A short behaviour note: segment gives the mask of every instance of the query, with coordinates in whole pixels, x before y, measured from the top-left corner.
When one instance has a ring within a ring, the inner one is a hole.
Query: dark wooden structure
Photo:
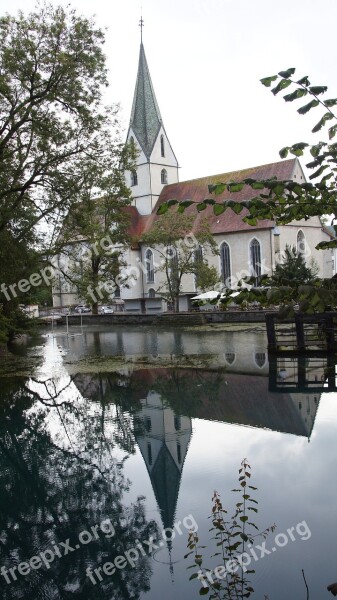
[[[312,352],[307,355],[303,353],[295,355],[295,353],[281,352],[269,354],[269,391],[273,392],[292,393],[300,392],[309,393],[320,393],[333,391],[337,391],[336,378],[336,368],[337,358],[333,353],[328,353],[316,355]]]
[[[299,354],[303,353],[307,355],[309,353],[320,354],[333,353],[337,352],[337,312],[332,312],[319,313],[311,315],[300,313],[295,314],[294,319],[280,320],[277,313],[270,313],[265,315],[266,321],[268,344],[268,349],[269,353],[275,353],[283,352]]]

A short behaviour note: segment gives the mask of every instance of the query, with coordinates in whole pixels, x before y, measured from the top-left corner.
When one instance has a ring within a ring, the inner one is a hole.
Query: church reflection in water
[[[264,429],[309,438],[312,433],[320,400],[320,393],[329,390],[328,385],[335,385],[335,378],[327,375],[326,364],[322,358],[313,357],[305,362],[306,383],[303,378],[302,359],[300,368],[294,358],[289,362],[284,358],[270,357],[270,377],[238,373],[221,372],[217,370],[165,368],[139,369],[132,372],[123,381],[110,374],[103,374],[92,376],[78,375],[73,379],[81,393],[101,402],[117,402],[120,406],[120,417],[125,419],[126,410],[131,420],[132,436],[139,449],[146,466],[161,517],[163,528],[173,528],[183,468],[193,433],[193,418]],[[294,386],[294,371],[300,371],[301,386]],[[329,358],[329,367],[335,369]],[[171,541],[167,545],[171,552]]]

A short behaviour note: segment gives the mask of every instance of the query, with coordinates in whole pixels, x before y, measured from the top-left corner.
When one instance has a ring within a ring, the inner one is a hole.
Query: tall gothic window
[[[131,186],[136,186],[138,183],[138,178],[137,173],[134,169],[132,172],[131,170]]]
[[[164,169],[162,169],[161,174],[161,183],[163,184],[167,184],[168,182],[167,171]]]
[[[229,245],[225,242],[223,242],[221,246],[220,251],[221,269],[222,279],[226,287],[231,287],[230,282],[231,274],[230,253],[230,249]]]
[[[258,283],[258,280],[261,275],[261,246],[259,241],[255,237],[250,243],[250,265],[251,275],[256,278],[256,283]]]
[[[163,157],[165,157],[165,148],[164,137],[162,134],[160,138],[161,155]]]
[[[194,277],[196,287],[198,287],[198,265],[200,265],[203,261],[203,250],[201,245],[198,245],[198,246],[194,252],[194,261],[196,268],[195,274]]]
[[[301,256],[305,257],[306,251],[306,242],[304,234],[302,230],[299,230],[297,234],[297,251],[298,255],[303,255]]]
[[[147,249],[145,256],[146,268],[146,275],[147,283],[153,283],[154,281],[154,270],[153,257],[153,253],[151,249]]]

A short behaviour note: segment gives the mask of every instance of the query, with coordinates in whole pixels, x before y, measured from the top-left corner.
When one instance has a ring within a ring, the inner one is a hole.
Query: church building
[[[171,199],[180,201],[188,199],[199,203],[209,196],[208,185],[241,180],[245,178],[264,179],[275,177],[279,179],[305,182],[305,175],[297,158],[231,172],[217,174],[179,183],[179,165],[166,131],[155,94],[145,54],[144,46],[141,40],[137,76],[127,140],[135,146],[137,156],[135,170],[125,172],[126,181],[131,190],[132,204],[128,210],[130,217],[130,235],[136,241],[124,254],[124,275],[129,285],[121,285],[115,295],[123,305],[126,313],[155,313],[166,311],[169,307],[162,294],[166,284],[165,274],[155,266],[161,263],[157,247],[148,247],[142,240],[142,236],[149,232],[158,218],[157,212],[160,205]],[[280,255],[288,245],[294,247],[303,254],[308,265],[313,258],[318,267],[320,277],[331,277],[333,273],[332,252],[314,250],[317,243],[330,239],[318,216],[279,227],[273,220],[260,220],[256,226],[251,226],[243,221],[244,211],[238,215],[229,209],[217,217],[210,206],[200,213],[191,205],[184,213],[192,216],[195,229],[202,219],[206,219],[218,249],[218,255],[204,252],[203,259],[216,269],[223,285],[234,289],[241,278],[248,275],[272,274]],[[194,274],[185,274],[182,279],[182,290],[179,306],[180,311],[191,309],[191,298],[200,293]],[[72,305],[80,301],[75,292],[59,283],[54,289],[54,306],[60,307]],[[252,199],[257,193],[246,185],[239,193],[231,194],[226,190],[216,198],[220,201],[231,199],[239,201]]]

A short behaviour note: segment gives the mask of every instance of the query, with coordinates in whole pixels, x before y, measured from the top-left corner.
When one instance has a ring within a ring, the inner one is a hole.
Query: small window
[[[151,445],[148,441],[147,446],[148,462],[151,467],[152,464],[152,450]]]
[[[224,356],[227,363],[231,365],[232,364],[234,363],[235,359],[236,356],[234,352],[226,352]]]
[[[153,283],[154,281],[154,266],[153,253],[151,249],[147,249],[145,256],[146,270],[146,275],[147,283]]]
[[[258,367],[261,368],[265,365],[266,359],[266,354],[263,352],[256,352],[254,358],[255,358],[255,362]]]
[[[131,171],[131,186],[135,186],[138,185],[138,179],[137,172],[135,171]]]
[[[150,288],[148,292],[149,298],[155,298],[155,290],[152,288]]]
[[[174,415],[174,426],[176,431],[180,431],[181,429],[181,416],[179,415]]]
[[[161,156],[164,157],[165,157],[165,146],[164,137],[165,136],[161,135],[160,140],[161,152]]]
[[[181,450],[181,445],[179,441],[177,443],[177,456],[178,462],[180,465],[182,461]]]
[[[250,244],[250,263],[251,275],[256,279],[256,284],[257,286],[261,275],[261,246],[259,241],[255,237]]]
[[[306,254],[306,242],[304,234],[302,230],[299,230],[297,234],[297,251],[298,255],[302,255],[304,258]]]
[[[230,253],[230,249],[229,245],[225,242],[223,242],[220,248],[221,271],[222,279],[223,282],[227,288],[231,288],[231,266]]]
[[[162,169],[161,174],[161,183],[163,184],[167,184],[168,182],[167,171],[164,169]]]

